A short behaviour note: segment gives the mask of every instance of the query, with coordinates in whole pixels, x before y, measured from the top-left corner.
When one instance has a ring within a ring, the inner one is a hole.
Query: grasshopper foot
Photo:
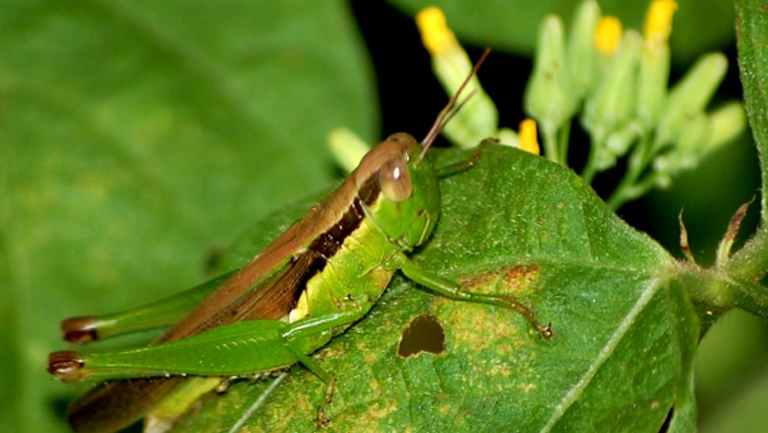
[[[99,339],[98,333],[96,327],[96,321],[90,317],[73,317],[62,321],[61,328],[64,340],[74,344],[84,344],[92,342]]]
[[[49,357],[47,370],[59,380],[65,383],[75,382],[83,378],[82,370],[85,364],[79,352],[73,351],[58,351],[50,354]]]
[[[551,326],[551,322],[546,325],[541,325],[540,323],[536,322],[535,321],[534,326],[541,337],[547,340],[551,339],[553,335],[553,332]]]
[[[507,306],[521,315],[529,322],[543,339],[548,340],[552,338],[553,334],[551,323],[544,325],[537,321],[535,312],[532,309],[518,301],[513,297],[504,297],[508,304]]]
[[[326,394],[325,398],[323,402],[318,409],[317,413],[316,422],[316,426],[319,430],[330,424],[331,420],[325,413],[326,406],[332,403],[335,393],[335,381],[334,381],[327,385]]]

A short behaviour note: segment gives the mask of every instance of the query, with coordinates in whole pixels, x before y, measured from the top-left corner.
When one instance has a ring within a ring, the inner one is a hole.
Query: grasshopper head
[[[440,195],[436,176],[429,158],[421,158],[422,147],[410,134],[398,133],[392,135],[366,155],[353,175],[357,188],[358,196],[366,210],[367,215],[390,239],[406,251],[424,242],[434,229],[440,210]]]
[[[353,174],[358,196],[368,218],[387,235],[390,240],[406,251],[423,243],[434,229],[440,210],[440,196],[436,173],[426,153],[429,148],[446,124],[460,109],[469,98],[457,105],[459,97],[489,53],[487,48],[470,73],[440,113],[421,145],[408,133],[397,133],[390,136],[367,154]]]

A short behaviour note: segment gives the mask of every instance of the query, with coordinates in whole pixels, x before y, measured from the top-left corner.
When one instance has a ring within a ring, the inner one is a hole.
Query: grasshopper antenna
[[[422,141],[424,147],[420,155],[419,159],[423,159],[429,148],[451,118],[462,108],[475,92],[475,90],[457,106],[455,106],[461,94],[468,84],[471,79],[477,74],[477,72],[486,59],[490,52],[490,48],[486,48],[483,52],[480,58],[475,64],[472,70],[456,92],[449,100],[438,116],[428,133]]]

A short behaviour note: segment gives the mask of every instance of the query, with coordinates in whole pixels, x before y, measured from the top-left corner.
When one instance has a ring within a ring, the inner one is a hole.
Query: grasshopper
[[[552,336],[551,327],[537,322],[533,311],[510,296],[474,293],[415,265],[406,254],[430,238],[441,209],[438,179],[470,168],[479,158],[482,146],[469,159],[442,167],[434,167],[426,152],[449,119],[462,107],[456,101],[487,55],[487,50],[458,91],[452,96],[421,144],[406,133],[393,134],[369,152],[341,185],[241,269],[154,304],[111,315],[70,318],[61,323],[65,341],[81,344],[140,329],[174,325],[147,347],[108,352],[60,351],[49,354],[48,371],[64,383],[92,380],[105,381],[69,406],[69,421],[77,432],[111,432],[124,428],[147,414],[157,403],[183,384],[185,376],[228,377],[273,372],[300,363],[326,384],[326,398],[318,411],[317,424],[328,422],[323,411],[334,395],[334,377],[310,356],[367,314],[398,270],[414,282],[450,299],[500,306],[520,313],[545,340]]]

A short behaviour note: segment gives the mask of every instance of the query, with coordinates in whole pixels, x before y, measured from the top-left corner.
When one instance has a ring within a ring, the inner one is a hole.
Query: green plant
[[[258,5],[229,10],[217,6],[152,4],[141,7],[113,2],[52,6],[10,2],[0,20],[0,245],[2,388],[0,416],[12,431],[64,431],[61,408],[76,392],[52,383],[42,370],[47,352],[57,346],[56,322],[73,314],[119,309],[193,285],[203,278],[205,257],[237,235],[246,220],[263,219],[216,266],[224,269],[243,262],[314,200],[288,207],[282,205],[333,179],[333,164],[322,142],[330,129],[344,124],[374,143],[374,103],[364,58],[342,3],[292,3],[290,9]],[[558,339],[550,345],[526,333],[514,317],[502,322],[497,311],[436,302],[397,280],[379,309],[320,354],[347,385],[332,413],[338,429],[421,427],[467,430],[557,426],[654,431],[675,403],[674,428],[689,431],[693,421],[692,363],[700,332],[709,325],[690,309],[692,298],[705,319],[733,305],[764,314],[761,288],[753,280],[766,272],[763,229],[732,256],[728,239],[713,270],[678,261],[653,241],[623,224],[572,172],[537,157],[503,148],[495,150],[473,171],[444,183],[445,214],[438,233],[417,257],[421,264],[466,281],[513,281],[535,301],[539,314],[550,317]],[[767,69],[759,47],[765,39],[766,19],[757,0],[739,2],[742,61],[747,105],[761,156],[765,151],[763,79]],[[224,396],[207,396],[200,411],[182,421],[177,431],[205,431],[236,426],[270,383],[237,384]],[[295,370],[270,393],[265,413],[246,419],[251,428],[306,425],[293,407],[311,407],[318,395],[298,396],[295,390],[319,392],[306,372]],[[449,357],[397,358],[394,349],[404,324],[423,310],[434,311],[446,329]],[[645,408],[620,418],[605,407],[630,407],[639,400]],[[503,38],[501,26],[476,26],[479,36]],[[607,385],[568,393],[585,376]],[[600,382],[627,371],[636,373],[630,383]],[[642,400],[625,394],[633,383],[641,383]],[[556,400],[570,403],[559,419]],[[617,343],[607,355],[601,351],[607,341]],[[591,367],[602,355],[606,371]],[[500,46],[521,47],[520,38]],[[460,158],[455,150],[440,157]]]

